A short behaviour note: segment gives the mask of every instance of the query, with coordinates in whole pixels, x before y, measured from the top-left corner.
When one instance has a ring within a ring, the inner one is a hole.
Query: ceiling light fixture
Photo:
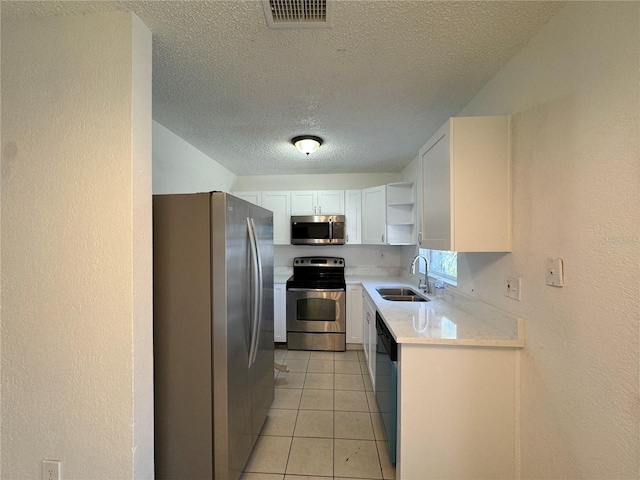
[[[323,142],[322,138],[317,136],[305,135],[294,137],[291,141],[294,146],[301,152],[307,155],[314,152],[321,146]]]

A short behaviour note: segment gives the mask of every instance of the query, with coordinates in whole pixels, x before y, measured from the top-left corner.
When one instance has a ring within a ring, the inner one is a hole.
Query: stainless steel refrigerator
[[[196,194],[155,195],[153,199],[154,285],[154,342],[155,458],[156,478],[238,480],[274,399],[273,310],[273,221],[271,212],[222,192]]]

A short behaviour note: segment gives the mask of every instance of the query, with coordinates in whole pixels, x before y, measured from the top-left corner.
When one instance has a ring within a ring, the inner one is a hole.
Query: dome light
[[[323,142],[322,138],[316,136],[306,135],[295,137],[291,140],[292,144],[301,152],[307,155],[314,152],[321,146]]]

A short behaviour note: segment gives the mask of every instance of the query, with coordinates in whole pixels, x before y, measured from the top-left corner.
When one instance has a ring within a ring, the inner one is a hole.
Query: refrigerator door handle
[[[260,322],[262,315],[262,300],[263,294],[262,290],[263,286],[262,266],[260,253],[257,244],[257,236],[255,230],[255,224],[253,218],[247,216],[247,223],[250,246],[252,265],[253,303],[251,329],[251,344],[249,350],[249,361],[248,366],[251,367],[256,360],[258,347],[260,328]]]
[[[253,231],[255,247],[256,263],[258,273],[257,277],[258,293],[259,293],[258,300],[258,312],[256,326],[254,351],[253,356],[252,365],[256,360],[258,351],[263,318],[264,287],[263,280],[263,266],[257,234],[253,217],[251,219],[252,231]]]

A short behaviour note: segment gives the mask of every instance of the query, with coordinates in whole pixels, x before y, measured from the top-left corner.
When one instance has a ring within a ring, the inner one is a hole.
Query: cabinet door
[[[367,360],[367,364],[372,384],[375,392],[375,373],[376,349],[377,335],[375,321],[376,323],[376,310],[374,304],[363,289],[363,293],[364,331],[365,341],[363,346]]]
[[[317,193],[314,191],[291,191],[291,215],[315,215],[319,214],[317,210]]]
[[[511,195],[510,136],[511,124],[509,115],[494,117],[464,117],[451,119],[451,150],[450,155],[451,173],[452,209],[451,220],[452,250],[465,251],[486,251],[505,252],[511,250]]]
[[[331,190],[327,191],[317,191],[317,208],[318,214],[327,215],[345,215],[345,192],[342,190]]]
[[[342,215],[345,213],[344,200],[344,190],[328,190],[324,191],[291,191],[291,215]]]
[[[423,230],[421,247],[439,250],[451,250],[451,213],[450,152],[449,140],[450,142],[449,122],[437,133],[438,137],[421,155],[423,166]]]
[[[385,185],[362,190],[362,244],[386,244],[386,190]]]
[[[274,342],[286,342],[286,284],[274,284]]]
[[[362,218],[362,194],[361,190],[346,190],[345,193],[346,240],[346,244],[361,244]]]
[[[369,353],[368,348],[369,342],[368,338],[369,334],[368,323],[368,311],[366,297],[365,299],[366,294],[363,287],[362,292],[362,300],[361,298],[362,306],[362,314],[363,334],[362,345],[365,356],[367,363],[369,362]]]
[[[257,191],[240,191],[236,192],[232,192],[232,195],[245,200],[256,205],[261,206],[261,192]]]
[[[346,342],[349,343],[361,344],[363,340],[362,291],[362,285],[347,285],[347,313],[346,336]]]
[[[453,117],[439,129],[420,151],[423,170],[423,218],[422,247],[440,250],[468,252],[505,252],[511,250],[511,191],[510,138],[511,122],[509,116],[489,117]]]
[[[286,191],[270,191],[268,192],[262,192],[262,206],[267,209],[272,211],[274,215],[274,244],[279,245],[290,245],[290,219],[291,215],[290,206],[290,192]]]

